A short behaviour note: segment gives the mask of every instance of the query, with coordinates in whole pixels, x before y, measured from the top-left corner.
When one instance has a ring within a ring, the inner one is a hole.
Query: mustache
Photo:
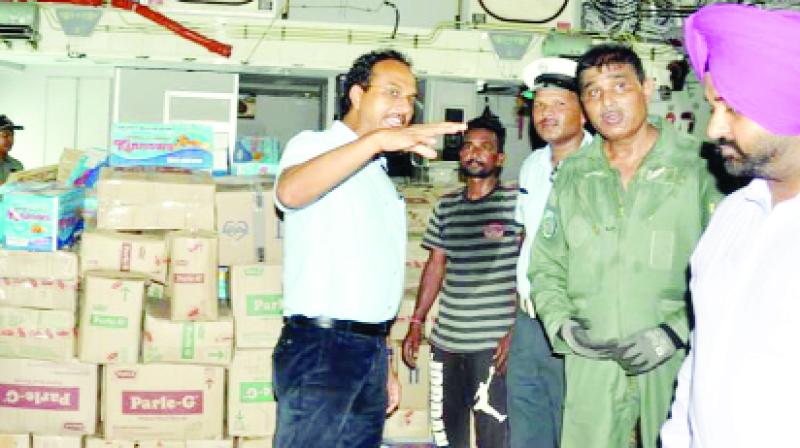
[[[717,140],[716,145],[716,150],[721,153],[721,147],[724,146],[728,147],[732,149],[741,157],[745,157],[747,156],[736,143],[735,141],[722,137]]]

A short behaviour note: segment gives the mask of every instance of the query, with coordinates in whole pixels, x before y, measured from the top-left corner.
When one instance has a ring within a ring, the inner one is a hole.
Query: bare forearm
[[[379,152],[377,147],[368,134],[355,141],[327,152],[299,165],[288,168],[281,173],[278,184],[277,197],[283,205],[290,208],[301,208],[313,202],[318,198],[332,189],[367,163]]]
[[[429,311],[436,299],[440,291],[444,276],[444,264],[427,262],[422,274],[422,278],[416,299],[415,308],[413,315],[414,318],[424,321]]]

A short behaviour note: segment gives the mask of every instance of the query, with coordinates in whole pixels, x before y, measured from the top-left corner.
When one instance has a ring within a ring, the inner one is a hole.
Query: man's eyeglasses
[[[377,89],[381,95],[393,101],[404,100],[411,106],[421,106],[421,104],[417,98],[417,93],[407,93],[398,87],[393,85],[372,85],[368,84],[363,86],[365,90],[372,88]]]

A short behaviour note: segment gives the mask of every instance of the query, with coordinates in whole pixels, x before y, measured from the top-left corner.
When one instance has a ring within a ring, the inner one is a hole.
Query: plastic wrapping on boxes
[[[159,364],[138,365],[109,365],[104,367],[103,411],[104,435],[108,439],[150,440],[220,439],[223,434],[224,367]]]
[[[12,433],[27,432],[56,435],[78,435],[94,433],[97,417],[97,389],[98,369],[96,365],[80,363],[75,361],[60,363],[45,361],[14,359],[0,359],[0,432]]]
[[[218,243],[216,233],[205,231],[179,231],[168,233],[167,238],[170,256],[169,267],[169,275],[167,287],[167,294],[171,302],[170,308],[172,320],[216,320],[218,315]]]
[[[153,300],[147,303],[146,309],[142,347],[142,359],[144,363],[152,363],[156,362],[200,364],[225,366],[230,363],[233,351],[234,323],[230,310],[224,307],[220,307],[218,320],[212,321],[170,321],[169,302]]]
[[[217,223],[216,228],[219,234],[219,264],[225,266],[263,262],[278,265],[282,260],[282,234],[281,223],[276,214],[273,198],[273,185],[265,178],[241,178],[229,177],[217,179],[216,208]]]
[[[282,267],[278,265],[270,265],[256,264],[250,265],[233,266],[231,270],[231,297],[235,321],[236,343],[236,348],[267,348],[274,347],[279,337],[283,324],[282,317]]]
[[[81,212],[84,195],[84,189],[63,186],[53,183],[18,183],[4,185],[2,189],[3,200],[0,206],[3,244],[6,249],[40,251],[53,251],[72,245],[83,227]]]
[[[65,310],[75,310],[77,299],[78,269],[78,258],[76,254],[68,252],[44,252],[6,251],[0,250],[0,306],[11,306]]]
[[[135,272],[147,275],[153,280],[162,283],[166,282],[168,254],[164,234],[135,234],[102,230],[85,231],[81,238],[80,251],[80,261],[81,273],[91,270],[116,270],[126,272]]]
[[[235,436],[262,437],[275,434],[277,409],[273,389],[272,366],[272,350],[237,350],[229,368],[228,391],[228,433]]]
[[[97,228],[121,230],[149,230],[214,229],[214,204],[215,186],[210,175],[204,172],[186,173],[148,170],[103,168],[97,186],[97,199],[98,203]]]
[[[154,123],[115,123],[112,129],[111,136],[111,145],[109,153],[109,162],[111,166],[153,166],[208,170],[212,169],[213,159],[211,152],[213,141],[213,134],[211,126],[196,124]]]
[[[0,307],[0,357],[41,359],[59,361],[74,358],[75,330],[75,315],[73,311],[59,310],[47,310],[7,307]]]
[[[148,280],[146,275],[113,271],[89,271],[85,274],[83,300],[80,313],[78,356],[82,361],[101,364],[112,363],[137,363],[139,352],[140,328],[145,290],[145,285]]]

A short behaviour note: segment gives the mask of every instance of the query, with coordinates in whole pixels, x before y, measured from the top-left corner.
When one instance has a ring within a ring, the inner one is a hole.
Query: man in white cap
[[[510,351],[507,382],[510,431],[510,447],[515,448],[544,448],[557,447],[561,425],[564,375],[563,358],[553,353],[540,322],[536,317],[530,297],[530,284],[528,272],[532,244],[552,186],[552,176],[562,160],[590,141],[591,137],[583,128],[585,121],[577,93],[577,84],[575,80],[576,62],[565,58],[541,58],[528,65],[522,74],[532,100],[533,124],[538,134],[548,144],[527,157],[522,166],[519,180],[520,188],[515,217],[525,228],[526,235],[517,266],[517,287],[519,294],[519,304]]]
[[[14,144],[14,131],[23,129],[23,127],[15,124],[5,115],[0,115],[0,184],[4,183],[11,173],[23,170],[23,166],[20,161],[7,155]]]

